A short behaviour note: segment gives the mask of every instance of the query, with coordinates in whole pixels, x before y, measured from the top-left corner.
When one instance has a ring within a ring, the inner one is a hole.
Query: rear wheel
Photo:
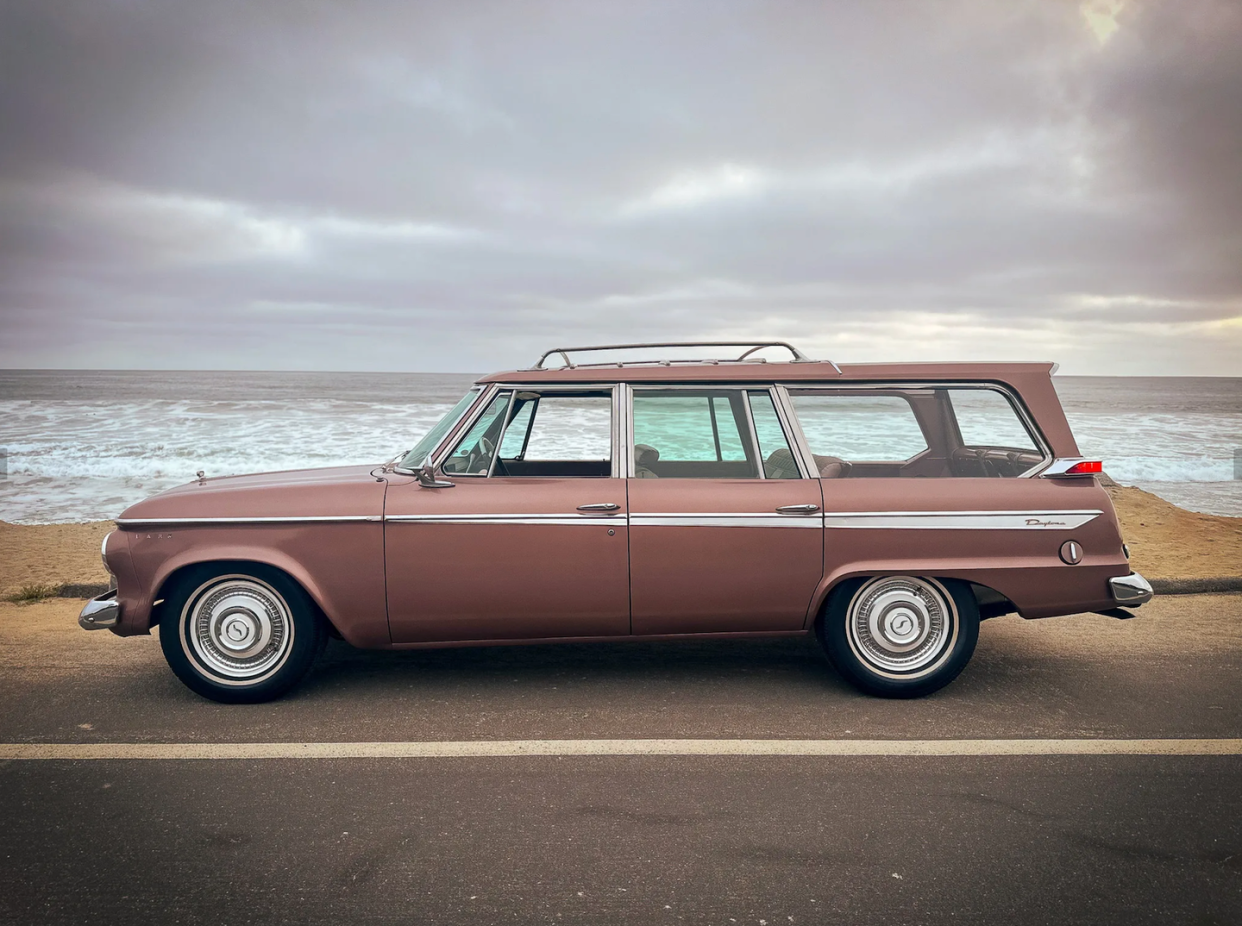
[[[863,691],[877,696],[899,698],[920,697],[944,687],[962,671],[973,653],[977,641],[979,621],[978,605],[967,583],[914,576],[882,576],[869,579],[847,580],[832,591],[817,626],[818,637],[831,662],[843,676]]]
[[[303,678],[326,640],[326,622],[309,596],[285,574],[269,567],[247,564],[239,569],[201,568],[184,575],[166,597],[160,622],[160,642],[167,662],[183,683],[200,695],[223,703],[255,703],[278,698]]]

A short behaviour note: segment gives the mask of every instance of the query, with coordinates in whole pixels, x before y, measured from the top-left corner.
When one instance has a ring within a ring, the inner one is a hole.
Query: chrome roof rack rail
[[[777,347],[788,350],[792,356],[791,362],[800,363],[816,362],[785,341],[704,341],[700,342],[652,342],[556,348],[546,351],[530,369],[535,370],[546,369],[544,363],[550,355],[559,354],[564,361],[563,369],[575,369],[581,367],[618,367],[644,365],[704,364],[715,365],[722,363],[765,363],[767,358],[752,358],[751,355],[764,348]],[[617,361],[605,363],[574,363],[569,355],[573,353],[618,350],[678,348],[702,348],[706,347],[731,347],[748,348],[738,356],[725,358],[700,358]],[[829,359],[829,364],[840,374],[840,367]]]

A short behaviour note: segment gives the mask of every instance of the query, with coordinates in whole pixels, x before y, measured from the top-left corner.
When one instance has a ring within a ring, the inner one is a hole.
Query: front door
[[[632,397],[633,464],[629,487],[632,627],[635,634],[802,631],[824,565],[820,482],[801,472],[770,390],[733,388],[635,389]]]
[[[568,392],[499,391],[440,467],[441,478],[454,483],[452,488],[425,488],[413,479],[389,486],[385,511],[385,554],[390,627],[394,643],[614,636],[630,633],[625,481],[615,467],[612,389]]]

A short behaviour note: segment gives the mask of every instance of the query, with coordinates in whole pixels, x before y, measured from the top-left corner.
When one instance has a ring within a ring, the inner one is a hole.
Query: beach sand
[[[1191,512],[1175,506],[1153,495],[1133,487],[1109,487],[1130,550],[1132,566],[1149,579],[1196,578],[1242,575],[1242,518],[1229,518]],[[0,596],[8,596],[30,585],[97,584],[109,581],[100,561],[100,546],[105,535],[114,527],[110,521],[79,524],[19,525],[0,522]]]

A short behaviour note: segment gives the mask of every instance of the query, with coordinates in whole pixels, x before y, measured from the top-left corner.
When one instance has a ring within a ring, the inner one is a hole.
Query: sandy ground
[[[1116,487],[1109,489],[1122,524],[1123,534],[1131,549],[1134,568],[1150,579],[1189,578],[1242,575],[1242,518],[1221,517],[1186,511],[1138,488]],[[0,595],[8,595],[25,586],[108,582],[100,561],[99,550],[103,537],[114,527],[109,521],[94,523],[26,526],[0,522]]]

